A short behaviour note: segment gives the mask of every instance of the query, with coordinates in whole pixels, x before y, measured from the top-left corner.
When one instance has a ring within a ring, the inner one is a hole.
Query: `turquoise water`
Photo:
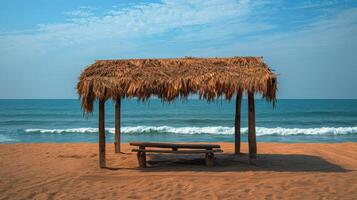
[[[204,142],[233,142],[235,101],[229,102],[222,100],[210,103],[196,99],[189,99],[185,101],[177,101],[173,103],[163,103],[156,98],[144,103],[133,100],[122,100],[122,138],[123,142],[134,141]],[[257,141],[282,142],[343,142],[350,141],[357,142],[357,100],[278,100],[275,110],[270,103],[257,99],[256,104],[256,111]],[[0,100],[0,143],[66,142],[97,142],[98,137],[97,132],[97,110],[88,118],[84,117],[81,109],[79,100]],[[106,104],[106,117],[107,141],[112,143],[114,136],[114,104],[109,100]],[[245,142],[247,138],[247,102],[244,98],[242,105],[242,138]]]

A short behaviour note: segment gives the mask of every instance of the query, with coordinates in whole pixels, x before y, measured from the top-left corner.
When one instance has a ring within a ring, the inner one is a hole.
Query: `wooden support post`
[[[145,168],[147,167],[146,162],[146,153],[141,151],[138,151],[137,153],[137,157],[140,169],[141,168]],[[145,147],[141,146],[140,145],[139,150],[145,150]]]
[[[248,134],[249,152],[249,163],[252,164],[256,164],[256,155],[257,149],[256,142],[255,115],[254,94],[253,92],[252,92],[248,92]]]
[[[114,144],[115,148],[115,153],[119,153],[121,152],[120,145],[121,141],[120,134],[121,136],[120,124],[121,106],[121,99],[117,99],[115,105],[115,140]]]
[[[236,102],[235,121],[235,154],[240,154],[241,136],[240,127],[241,129],[241,108],[242,94],[242,90],[237,91]]]
[[[206,153],[205,156],[205,160],[206,166],[211,167],[214,165],[214,153],[212,152],[210,153]],[[206,150],[211,150],[211,151],[214,149],[210,148],[206,148]]]
[[[106,167],[105,148],[105,109],[104,111],[105,105],[105,101],[103,100],[99,100],[99,164],[100,168],[102,168]]]
[[[211,167],[214,165],[214,153],[206,153],[205,158],[205,160],[206,166]]]

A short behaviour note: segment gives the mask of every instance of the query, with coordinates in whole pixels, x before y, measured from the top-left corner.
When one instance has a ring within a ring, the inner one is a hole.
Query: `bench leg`
[[[137,157],[140,169],[141,168],[146,168],[146,153],[144,152],[137,152]]]
[[[214,165],[214,153],[206,153],[206,159],[205,157],[206,165],[207,166],[209,166],[210,167]]]

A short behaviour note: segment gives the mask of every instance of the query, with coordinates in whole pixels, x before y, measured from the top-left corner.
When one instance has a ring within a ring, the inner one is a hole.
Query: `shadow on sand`
[[[152,172],[159,171],[198,171],[216,172],[263,171],[290,172],[347,172],[349,171],[338,165],[329,162],[321,158],[316,156],[297,154],[258,154],[258,161],[257,165],[248,165],[248,155],[244,154],[239,155],[229,154],[220,154],[216,156],[214,168],[205,166],[204,155],[184,155],[162,154],[152,154],[147,156],[148,167],[143,169],[136,168],[142,171]],[[119,170],[124,168],[107,167],[107,169],[114,170]]]

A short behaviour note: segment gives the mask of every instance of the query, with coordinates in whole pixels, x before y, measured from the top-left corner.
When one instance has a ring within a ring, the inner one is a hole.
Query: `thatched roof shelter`
[[[100,166],[105,168],[105,149],[104,104],[106,100],[111,99],[116,102],[115,109],[115,151],[120,153],[120,121],[121,99],[126,98],[136,97],[140,100],[146,100],[153,96],[157,96],[165,101],[171,101],[177,98],[186,98],[189,94],[197,93],[201,99],[205,99],[210,101],[223,96],[229,101],[236,93],[235,134],[235,153],[240,154],[240,119],[242,94],[248,94],[248,115],[249,123],[248,127],[249,159],[250,163],[255,163],[256,155],[255,115],[254,94],[259,93],[268,101],[274,103],[276,99],[277,83],[277,76],[272,71],[264,62],[262,57],[239,57],[217,58],[197,58],[187,57],[185,58],[159,59],[132,59],[110,60],[99,60],[89,66],[81,73],[79,81],[77,85],[77,91],[80,97],[83,110],[88,113],[93,112],[93,103],[99,99],[99,148]]]
[[[99,60],[85,69],[80,76],[80,80],[77,86],[77,90],[82,100],[82,109],[87,112],[92,112],[94,99],[114,99],[132,97],[136,97],[144,101],[154,94],[165,101],[172,101],[178,97],[185,98],[191,93],[198,93],[202,99],[212,100],[223,95],[229,101],[238,90],[258,92],[262,94],[268,101],[275,101],[276,97],[276,89],[277,85],[276,76],[263,61],[262,57],[241,57],[219,58],[188,58],[160,59],[134,59],[112,60]]]

